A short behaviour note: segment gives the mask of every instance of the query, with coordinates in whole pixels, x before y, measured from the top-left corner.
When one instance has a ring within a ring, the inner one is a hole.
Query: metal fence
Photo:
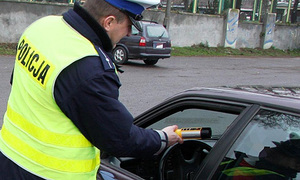
[[[221,14],[229,8],[236,9],[240,9],[240,15],[239,19],[242,21],[262,21],[262,15],[268,12],[272,13],[276,13],[276,21],[284,23],[300,23],[300,5],[299,0],[162,0],[159,5],[151,8],[160,9],[165,10],[169,2],[172,11],[185,12],[201,14]],[[77,0],[23,0],[30,2],[38,2],[61,3],[65,3],[72,4]],[[82,3],[86,0],[78,0]]]
[[[299,0],[162,0],[161,7],[165,8],[169,2],[171,4],[172,10],[179,11],[204,14],[221,14],[225,11],[230,8],[235,9],[240,9],[240,20],[249,21],[262,21],[262,15],[266,13],[276,13],[276,18],[277,22],[290,23],[295,23],[300,22],[300,5]]]

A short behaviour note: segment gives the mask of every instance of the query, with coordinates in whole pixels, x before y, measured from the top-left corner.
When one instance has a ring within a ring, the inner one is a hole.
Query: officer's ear
[[[108,32],[112,29],[114,24],[117,23],[116,17],[111,15],[109,16],[108,16],[102,19],[101,22],[101,26]]]

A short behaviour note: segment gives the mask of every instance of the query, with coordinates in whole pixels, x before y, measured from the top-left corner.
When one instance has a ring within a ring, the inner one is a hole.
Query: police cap
[[[126,14],[127,14],[132,23],[138,30],[142,31],[142,29],[138,21],[142,20],[143,16],[142,17],[142,13],[146,8],[159,4],[160,2],[160,0],[104,0],[113,6],[117,8]]]

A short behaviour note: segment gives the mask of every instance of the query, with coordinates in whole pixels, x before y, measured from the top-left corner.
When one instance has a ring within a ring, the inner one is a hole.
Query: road
[[[135,116],[160,102],[170,96],[183,90],[195,87],[210,87],[225,86],[248,85],[281,86],[300,86],[300,57],[294,58],[248,58],[226,57],[172,57],[168,59],[161,60],[154,66],[147,66],[141,61],[134,61],[122,67],[125,72],[119,75],[122,85],[120,89],[120,99],[132,114]],[[0,56],[0,89],[1,93],[0,100],[0,116],[2,117],[5,111],[10,89],[9,80],[14,60],[14,56]],[[1,117],[0,125],[3,123]]]

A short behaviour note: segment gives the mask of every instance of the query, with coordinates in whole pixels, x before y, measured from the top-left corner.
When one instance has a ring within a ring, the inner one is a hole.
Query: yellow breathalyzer
[[[211,134],[212,132],[211,128],[205,127],[192,127],[188,128],[184,128],[178,129],[174,132],[176,133],[183,139],[202,139],[211,138]]]

